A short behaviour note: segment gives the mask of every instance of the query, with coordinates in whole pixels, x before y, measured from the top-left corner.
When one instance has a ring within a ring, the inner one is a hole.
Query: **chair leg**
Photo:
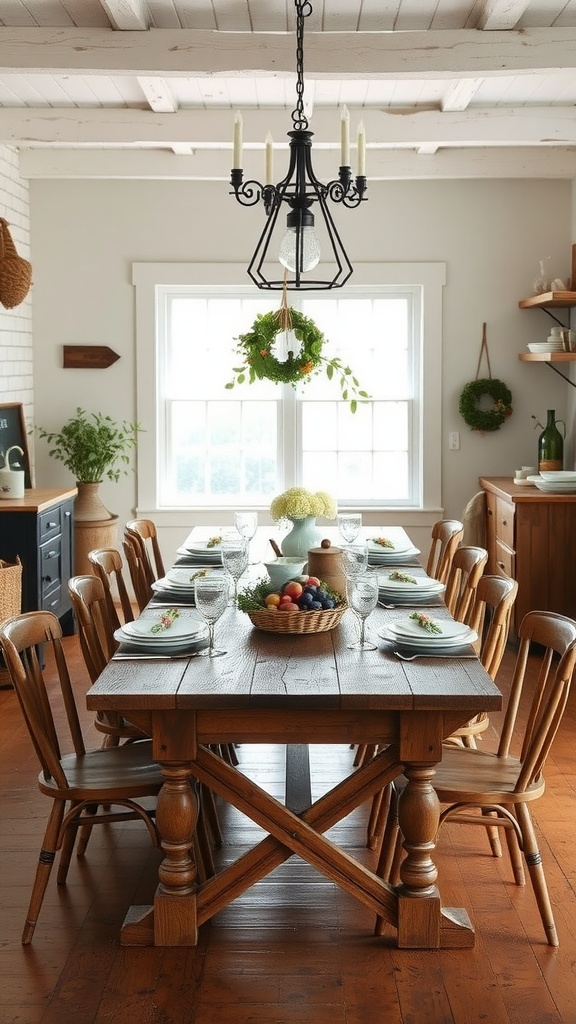
[[[65,811],[65,802],[56,799],[53,804],[47,824],[41,849],[27,915],[21,941],[25,945],[31,942],[55,858],[58,838]]]
[[[559,946],[558,937],[541,858],[529,810],[527,804],[521,803],[515,806],[516,814],[521,828],[523,843],[523,851],[547,939],[549,946]]]
[[[214,794],[205,784],[201,784],[200,789],[200,795],[201,803],[208,827],[210,831],[214,845],[217,847],[222,847],[223,839],[217,812]]]
[[[497,858],[502,857],[502,848],[498,826],[492,826],[486,822],[486,829],[490,844],[493,856]],[[489,818],[493,815],[488,810],[482,809],[482,815],[487,818]]]
[[[507,829],[505,833],[509,855],[515,882],[519,886],[525,886],[524,857],[522,851],[520,850],[518,837],[512,829]],[[508,805],[504,805],[511,814],[515,814],[516,818],[520,820],[515,806]],[[520,828],[522,829],[522,825],[520,821]]]

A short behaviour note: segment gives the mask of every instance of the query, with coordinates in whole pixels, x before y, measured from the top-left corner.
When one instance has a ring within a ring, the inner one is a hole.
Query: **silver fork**
[[[428,653],[417,653],[413,655],[405,655],[396,650],[392,653],[394,653],[396,657],[403,661],[412,661],[421,658],[441,658],[446,659],[455,658],[473,660],[477,659],[475,654],[462,654]]]

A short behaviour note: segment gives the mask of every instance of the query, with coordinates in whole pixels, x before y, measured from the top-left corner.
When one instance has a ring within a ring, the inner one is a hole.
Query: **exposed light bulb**
[[[287,230],[281,241],[279,251],[279,261],[287,269],[293,272],[305,273],[315,268],[319,263],[321,254],[320,245],[314,230],[314,217],[308,209],[294,209],[287,215]],[[300,238],[300,250],[297,255],[297,248],[298,234]]]

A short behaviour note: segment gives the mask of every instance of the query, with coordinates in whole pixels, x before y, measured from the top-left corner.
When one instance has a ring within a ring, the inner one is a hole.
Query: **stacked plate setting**
[[[410,544],[398,545],[391,541],[391,547],[385,547],[377,543],[372,539],[370,539],[365,542],[368,549],[368,564],[373,565],[402,564],[408,560],[409,562],[416,556],[420,554],[420,550]]]
[[[168,655],[195,651],[207,646],[207,626],[193,611],[180,610],[178,616],[166,628],[160,628],[167,613],[160,610],[148,609],[141,616],[132,622],[127,622],[114,632],[115,639],[120,643],[139,653]]]
[[[209,573],[212,568],[187,567],[172,567],[165,576],[152,583],[152,588],[155,593],[161,594],[176,601],[183,600],[189,603],[194,600],[194,581],[197,576]]]
[[[195,563],[202,565],[222,565],[221,543],[214,544],[209,541],[194,541],[189,544],[178,548],[178,554],[190,557],[193,557]]]
[[[547,493],[576,493],[576,471],[541,471],[540,475],[527,478],[533,482],[540,491]]]
[[[399,619],[387,624],[380,636],[392,641],[400,648],[422,653],[424,651],[439,652],[456,654],[460,648],[475,643],[478,638],[477,633],[465,624],[450,620],[443,620],[437,621],[432,619],[442,631],[438,633],[428,631],[415,620],[409,618]]]
[[[427,576],[410,578],[415,582],[410,582],[390,579],[390,574],[379,575],[379,598],[384,602],[395,602],[401,604],[419,605],[424,604],[430,599],[438,596],[445,591],[445,584],[433,578]]]

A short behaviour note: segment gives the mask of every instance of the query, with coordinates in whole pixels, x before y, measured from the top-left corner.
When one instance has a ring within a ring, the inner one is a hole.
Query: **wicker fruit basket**
[[[297,634],[307,634],[323,632],[331,630],[337,626],[348,606],[345,601],[332,609],[308,611],[290,611],[282,612],[265,609],[253,610],[246,612],[254,626],[262,630],[276,633]]]

